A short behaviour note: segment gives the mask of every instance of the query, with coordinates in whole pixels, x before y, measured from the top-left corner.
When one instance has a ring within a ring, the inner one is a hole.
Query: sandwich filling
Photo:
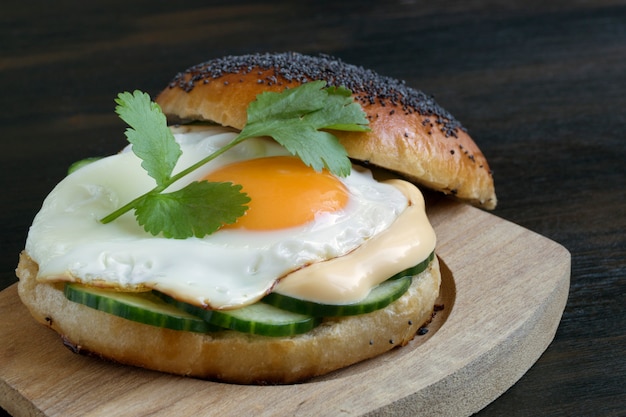
[[[376,181],[368,170],[354,168],[348,177],[341,178],[306,167],[273,140],[255,137],[230,150],[168,190],[173,191],[191,181],[222,181],[240,184],[251,199],[248,211],[238,222],[203,238],[172,239],[146,234],[129,212],[110,224],[100,224],[100,218],[153,186],[152,180],[141,167],[141,160],[129,150],[94,162],[69,175],[47,197],[30,230],[25,250],[39,266],[39,282],[67,281],[131,292],[154,289],[186,303],[213,309],[232,309],[252,304],[273,291],[300,299],[333,304],[349,304],[363,299],[373,287],[395,274],[427,259],[435,247],[435,234],[426,217],[421,193],[413,185],[399,180],[383,183]],[[183,152],[178,165],[188,166],[230,141],[237,133],[224,128],[212,126],[187,126],[174,131]]]

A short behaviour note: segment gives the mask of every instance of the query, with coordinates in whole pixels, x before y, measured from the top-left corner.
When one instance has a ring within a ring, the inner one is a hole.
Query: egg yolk
[[[251,198],[245,215],[239,218],[236,223],[224,227],[229,228],[244,228],[250,230],[269,230],[287,228],[305,224],[315,219],[316,214],[340,211],[347,203],[349,198],[346,186],[329,172],[325,171],[318,172],[304,164],[299,158],[290,156],[274,156],[254,159],[233,163],[220,168],[208,174],[204,179],[214,182],[229,182],[242,185],[243,191]]]

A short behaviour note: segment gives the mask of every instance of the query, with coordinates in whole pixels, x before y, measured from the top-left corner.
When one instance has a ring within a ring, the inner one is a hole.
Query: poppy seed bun
[[[497,203],[492,174],[484,155],[459,122],[427,95],[409,87],[405,83],[325,55],[309,56],[291,52],[272,54],[258,54],[224,57],[196,65],[177,75],[155,100],[172,122],[204,120],[239,129],[245,125],[247,105],[259,94],[265,91],[277,92],[314,80],[325,80],[330,86],[344,86],[351,90],[355,99],[364,109],[370,122],[371,132],[333,132],[340,140],[351,158],[369,163],[401,174],[412,181],[486,209],[494,209]]]
[[[18,286],[19,296],[37,321],[51,328],[61,335],[65,344],[75,352],[90,354],[121,363],[176,374],[241,384],[264,383],[283,384],[306,380],[381,354],[395,347],[407,344],[415,335],[419,327],[430,320],[440,287],[439,265],[436,257],[425,271],[414,277],[412,285],[404,295],[385,308],[367,314],[327,320],[310,332],[296,336],[279,338],[251,335],[229,330],[208,334],[171,330],[134,322],[69,301],[64,297],[62,284],[56,285],[37,282],[37,264],[23,252],[16,272],[20,280]]]

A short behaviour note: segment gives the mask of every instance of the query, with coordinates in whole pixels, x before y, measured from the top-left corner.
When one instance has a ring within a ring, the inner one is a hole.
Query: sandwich
[[[50,192],[34,220],[17,268],[19,296],[36,320],[60,334],[62,342],[74,352],[167,373],[238,384],[286,384],[307,381],[408,344],[432,316],[441,283],[435,233],[426,216],[424,199],[419,187],[427,187],[484,209],[494,209],[496,202],[492,174],[485,157],[460,123],[428,96],[404,83],[326,55],[310,56],[290,52],[223,57],[196,65],[176,75],[153,102],[147,94],[137,91],[118,95],[116,112],[131,126],[125,133],[130,144],[118,154],[82,162]]]

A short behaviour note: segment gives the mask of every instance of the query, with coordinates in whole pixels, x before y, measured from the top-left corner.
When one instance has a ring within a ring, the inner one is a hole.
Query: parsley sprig
[[[202,237],[214,232],[224,225],[233,223],[246,212],[249,198],[238,184],[195,181],[174,192],[163,192],[171,185],[245,140],[253,137],[266,136],[271,137],[293,154],[301,158],[304,163],[318,171],[326,169],[338,176],[346,176],[350,173],[351,163],[344,148],[329,130],[358,131],[369,131],[367,117],[362,109],[352,98],[350,90],[343,87],[326,87],[325,81],[313,81],[292,89],[287,89],[280,93],[266,92],[261,94],[248,106],[246,124],[239,134],[229,143],[198,162],[173,175],[173,170],[182,153],[181,149],[167,125],[166,118],[157,104],[152,102],[148,94],[138,91],[120,93],[116,100],[116,112],[129,126],[125,133],[134,153],[142,160],[141,165],[157,184],[153,189],[133,200],[101,219],[101,223],[108,223],[134,209],[137,221],[149,233],[170,238]]]

